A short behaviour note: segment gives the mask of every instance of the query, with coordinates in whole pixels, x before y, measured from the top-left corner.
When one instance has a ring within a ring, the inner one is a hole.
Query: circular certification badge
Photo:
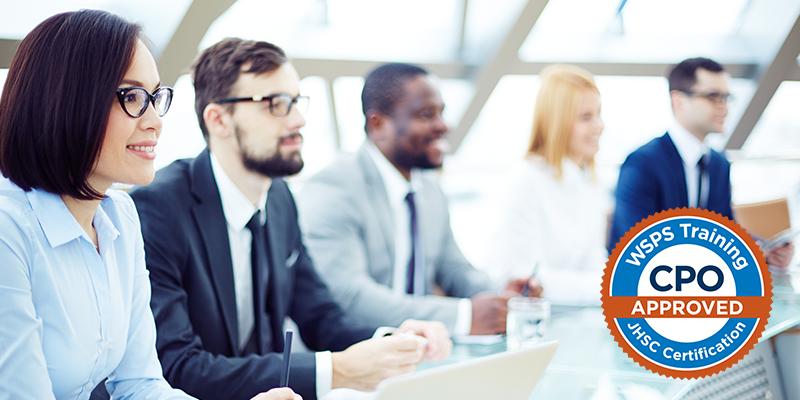
[[[660,212],[639,222],[622,237],[610,256],[603,274],[601,294],[603,311],[607,325],[618,344],[635,362],[658,374],[679,378],[699,378],[722,371],[736,363],[746,355],[758,341],[767,323],[771,309],[771,280],[763,255],[753,239],[736,223],[716,213],[698,209],[681,208]]]

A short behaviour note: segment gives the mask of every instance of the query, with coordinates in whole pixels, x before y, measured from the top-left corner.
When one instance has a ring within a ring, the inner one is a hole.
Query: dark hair
[[[227,38],[204,50],[198,57],[191,68],[195,91],[195,108],[199,124],[205,140],[208,141],[208,132],[203,117],[203,112],[208,104],[231,95],[231,90],[241,73],[251,73],[258,74],[274,71],[288,61],[286,55],[282,49],[268,42]]]
[[[117,88],[131,62],[136,42],[140,32],[139,26],[107,12],[94,10],[60,13],[47,19],[32,30],[22,41],[11,63],[0,101],[0,172],[25,191],[35,188],[84,200],[104,198],[86,181],[97,161]]]
[[[701,57],[687,59],[674,66],[669,72],[668,77],[669,91],[677,90],[683,92],[690,92],[691,88],[697,81],[696,73],[698,69],[706,70],[715,73],[719,73],[724,71],[723,66],[716,62],[710,59]]]
[[[403,95],[403,84],[410,79],[420,75],[428,75],[428,71],[421,67],[415,65],[400,63],[392,63],[382,65],[374,69],[366,76],[364,86],[361,94],[362,106],[362,111],[366,119],[369,111],[384,113],[388,115],[392,113],[397,102]],[[365,131],[367,128],[365,121]]]

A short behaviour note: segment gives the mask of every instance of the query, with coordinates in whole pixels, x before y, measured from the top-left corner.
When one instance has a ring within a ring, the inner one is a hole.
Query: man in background
[[[623,234],[639,221],[656,212],[679,207],[694,207],[712,211],[734,220],[731,204],[730,164],[723,154],[707,146],[704,141],[710,132],[723,132],[730,97],[729,76],[721,64],[706,58],[689,58],[673,67],[668,76],[669,89],[674,120],[666,134],[650,141],[629,155],[621,168],[615,194],[616,202],[609,244],[610,252]],[[766,252],[767,263],[784,268],[792,260],[794,245],[788,244]]]
[[[442,166],[448,128],[442,117],[444,103],[434,81],[427,71],[415,65],[395,63],[380,66],[367,75],[362,93],[362,103],[367,139],[355,155],[343,157],[305,183],[298,197],[301,222],[310,253],[339,303],[362,321],[377,321],[381,324],[393,325],[407,318],[443,321],[455,335],[500,333],[505,331],[508,298],[524,292],[533,296],[541,293],[541,287],[525,278],[514,280],[502,292],[493,286],[487,275],[476,269],[467,261],[455,242],[451,228],[447,200],[438,183],[434,170]]]

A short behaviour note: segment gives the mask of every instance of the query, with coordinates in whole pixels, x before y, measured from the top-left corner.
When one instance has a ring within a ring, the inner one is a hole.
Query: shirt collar
[[[367,141],[366,145],[367,151],[377,168],[385,187],[388,198],[394,203],[403,201],[409,192],[418,192],[420,187],[419,175],[419,171],[415,169],[411,169],[410,181],[407,181],[401,174],[372,142]]]
[[[51,247],[55,248],[83,236],[88,240],[88,236],[69,210],[59,195],[38,189],[33,189],[25,194],[37,219]],[[104,210],[103,206],[111,206],[112,199],[107,197],[100,202],[93,220],[93,224],[100,239],[112,241],[119,236],[119,232]]]
[[[93,220],[93,224],[98,236],[98,243],[107,243],[107,241],[114,241],[120,234],[120,233],[105,210],[105,207],[113,207],[113,199],[108,196],[101,201]]]
[[[668,133],[670,137],[675,145],[678,152],[685,164],[693,166],[697,164],[701,157],[707,153],[709,149],[708,148],[703,141],[701,141],[676,121],[674,121]]]
[[[251,203],[243,193],[239,190],[228,176],[212,152],[210,155],[212,172],[214,176],[220,195],[223,211],[228,225],[232,228],[237,231],[244,229],[246,225],[257,210],[261,211],[261,222],[264,223],[266,219],[266,215],[265,208],[268,194],[268,190],[264,192],[257,208]]]

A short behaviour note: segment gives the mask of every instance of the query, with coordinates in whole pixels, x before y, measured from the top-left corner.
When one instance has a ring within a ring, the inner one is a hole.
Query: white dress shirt
[[[392,213],[394,229],[394,250],[393,291],[400,296],[405,295],[406,278],[411,251],[410,214],[408,207],[405,202],[406,195],[412,191],[419,200],[421,183],[420,171],[412,169],[409,181],[396,169],[374,144],[368,142],[366,146],[368,153],[373,161],[383,182]],[[459,304],[458,312],[453,335],[468,335],[471,329],[471,301],[467,299],[462,299]],[[417,204],[421,204],[418,199]]]
[[[232,262],[238,325],[239,341],[238,345],[240,349],[244,348],[250,337],[254,326],[254,310],[251,254],[252,242],[252,234],[246,225],[257,210],[261,212],[262,225],[266,219],[266,213],[265,208],[268,191],[264,192],[257,209],[235,185],[225,173],[218,161],[212,152],[211,157],[212,171],[219,190],[223,211],[226,219]]]
[[[252,235],[246,224],[257,210],[261,210],[262,224],[267,218],[265,208],[268,190],[263,194],[257,209],[235,185],[227,175],[213,153],[211,153],[211,167],[220,195],[223,210],[227,223],[233,269],[235,294],[239,327],[239,345],[241,349],[247,343],[254,326],[253,291],[251,253]],[[332,384],[332,360],[331,351],[316,352],[316,367],[317,397],[321,398],[331,390]]]
[[[698,207],[697,200],[697,195],[699,172],[698,163],[701,157],[709,152],[709,148],[704,143],[674,120],[672,125],[668,132],[668,134],[673,142],[683,162],[684,170],[686,179],[688,202],[689,207]],[[709,182],[707,173],[704,178],[702,198],[706,203],[708,198]]]
[[[602,271],[607,255],[605,248],[607,229],[607,216],[610,209],[610,194],[603,190],[589,171],[582,170],[577,164],[569,160],[563,162],[561,179],[556,178],[555,170],[540,157],[532,156],[514,168],[494,201],[493,208],[496,213],[494,228],[489,230],[489,242],[479,262],[494,279],[503,282],[515,277],[530,276],[538,264],[537,277],[543,285],[544,297],[556,303],[579,304],[599,304],[599,295]]]

